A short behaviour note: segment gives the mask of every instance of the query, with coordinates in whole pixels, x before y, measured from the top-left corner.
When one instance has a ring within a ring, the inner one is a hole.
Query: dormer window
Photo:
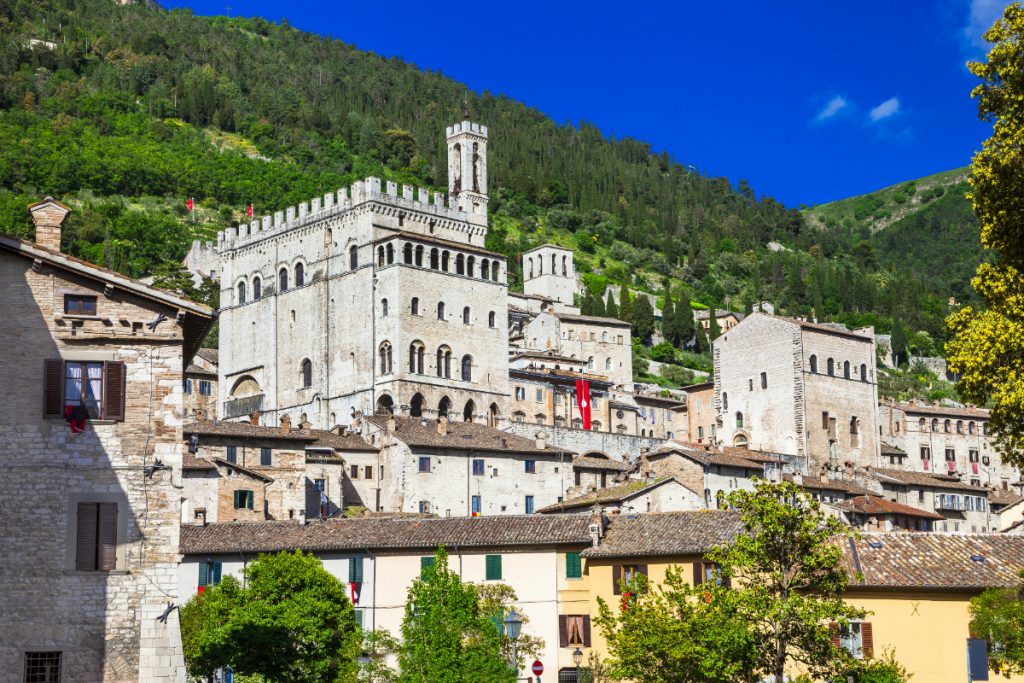
[[[97,313],[97,296],[82,295],[64,294],[64,313],[70,315],[82,315],[95,316]]]

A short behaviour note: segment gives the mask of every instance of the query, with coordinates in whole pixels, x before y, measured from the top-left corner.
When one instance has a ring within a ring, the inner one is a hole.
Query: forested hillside
[[[444,127],[468,115],[490,127],[491,232],[487,245],[508,255],[514,284],[521,279],[516,256],[528,247],[550,240],[573,247],[588,285],[597,294],[610,282],[663,297],[667,285],[677,308],[699,305],[747,309],[754,301],[771,300],[781,312],[876,326],[885,333],[898,323],[912,332],[920,353],[934,353],[943,336],[950,286],[874,235],[823,223],[809,224],[801,213],[754,191],[743,179],[709,178],[638,140],[608,138],[590,124],[560,125],[538,111],[504,96],[474,92],[441,74],[360,51],[340,41],[257,19],[194,16],[190,12],[117,5],[113,0],[0,0],[0,212],[0,230],[26,236],[30,231],[25,205],[48,193],[75,207],[64,237],[68,251],[135,276],[171,272],[193,239],[241,219],[244,205],[253,202],[258,216],[372,175],[445,189]],[[670,319],[665,335],[676,348],[667,359],[697,367],[707,364],[680,350],[705,351],[686,326]],[[645,357],[662,333],[639,311],[637,354]],[[905,230],[917,240],[937,226],[924,222]],[[184,209],[185,198],[196,197],[195,224]],[[599,312],[606,304],[588,297],[586,308]]]

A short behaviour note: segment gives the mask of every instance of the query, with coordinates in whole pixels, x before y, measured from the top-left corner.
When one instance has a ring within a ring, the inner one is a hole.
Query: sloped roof
[[[902,515],[937,520],[945,519],[943,516],[917,508],[896,502],[877,495],[861,495],[836,504],[837,508],[851,512],[868,515]]]
[[[970,485],[950,476],[937,474],[882,468],[875,468],[873,471],[882,482],[894,482],[914,486],[949,489],[974,492],[978,494],[984,494],[988,491],[983,487]]]
[[[665,556],[703,554],[715,546],[730,541],[742,531],[740,512],[724,510],[699,510],[694,511],[640,514],[634,518],[617,517],[610,525],[600,544],[580,553],[587,558],[603,558],[645,556]]]
[[[291,521],[269,521],[246,523],[225,523],[202,526],[181,525],[180,552],[184,554],[255,552],[273,552],[300,548],[307,551],[378,549],[420,549],[431,552],[439,546],[466,548],[471,547],[499,547],[589,543],[590,515],[504,515],[498,516],[442,518],[374,517],[313,521],[304,525]]]
[[[716,309],[716,318],[723,317],[729,315],[734,316],[737,320],[741,320],[745,317],[743,313],[736,312],[725,309]],[[697,309],[693,311],[695,320],[706,320],[710,318],[710,309]]]
[[[560,320],[568,322],[575,322],[585,324],[596,324],[631,328],[631,323],[613,318],[569,313],[553,311],[546,311]]]
[[[313,441],[307,444],[307,448],[332,448],[336,450],[347,451],[378,452],[380,449],[368,443],[355,433],[348,432],[340,434],[325,430],[306,429],[292,430],[297,436],[312,437]]]
[[[396,417],[394,436],[411,447],[432,448],[454,450],[464,450],[547,455],[572,454],[572,452],[547,445],[543,450],[537,447],[535,440],[529,439],[478,423],[451,421],[447,427],[447,435],[438,434],[438,421],[413,417]],[[380,415],[367,418],[375,424],[385,428],[389,417]]]
[[[198,375],[216,378],[217,377],[217,373],[194,364],[189,364],[185,370],[185,375]]]
[[[273,478],[256,471],[250,468],[242,466],[236,463],[220,458],[213,458],[213,462],[219,465],[236,470],[237,471],[248,476],[261,480],[267,483],[274,482]]]
[[[844,552],[844,565],[850,578],[850,588],[942,590],[979,590],[989,587],[1010,587],[1020,585],[1019,571],[1024,568],[1024,536],[997,534],[947,534],[932,532],[893,534],[862,534],[859,538],[838,540]]]
[[[820,490],[839,491],[854,495],[870,495],[875,493],[868,489],[852,482],[838,479],[826,478],[823,479],[819,476],[809,476],[802,477],[802,482],[798,485],[806,489]],[[794,482],[793,475],[789,474],[783,476],[786,481]]]
[[[215,464],[208,460],[196,456],[189,453],[184,453],[183,455],[182,466],[183,470],[200,470],[215,471],[217,468]]]
[[[205,360],[216,365],[219,361],[219,350],[215,348],[203,347],[197,351],[196,355]]]
[[[684,445],[678,442],[670,442],[652,453],[647,457],[654,458],[676,453],[702,465],[716,465],[748,469],[763,470],[763,463],[728,452],[720,452],[716,449],[706,450],[699,444],[688,444]]]
[[[537,511],[541,513],[561,512],[567,510],[601,504],[618,503],[643,494],[670,482],[679,483],[673,478],[667,477],[658,479],[652,482],[647,480],[639,480],[616,486],[600,488],[578,497],[563,502],[550,505]]]
[[[624,462],[608,459],[596,457],[581,456],[574,459],[572,463],[574,468],[583,469],[590,469],[616,471],[625,471],[631,468],[629,464]]]
[[[887,443],[883,441],[881,444],[881,456],[891,456],[893,455],[902,457],[906,457],[907,453],[899,448]]]
[[[971,406],[959,407],[937,406],[903,402],[901,403],[896,403],[895,407],[905,413],[919,415],[932,415],[939,416],[962,417],[989,418],[990,415],[988,410],[983,409]]]
[[[218,436],[268,440],[287,440],[309,442],[316,440],[316,437],[305,434],[300,434],[295,431],[285,432],[278,428],[253,425],[248,422],[221,422],[210,420],[203,420],[184,425],[183,430],[184,435],[194,434],[199,435]]]
[[[1018,494],[1011,491],[993,490],[988,492],[988,501],[990,505],[1000,505],[1006,507],[1016,504],[1024,500],[1024,496]]]

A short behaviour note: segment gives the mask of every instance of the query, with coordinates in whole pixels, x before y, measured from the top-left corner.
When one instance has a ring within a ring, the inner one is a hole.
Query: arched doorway
[[[492,403],[490,406],[488,416],[488,426],[493,428],[497,428],[500,417],[499,409],[496,403]]]
[[[472,400],[468,400],[465,405],[463,413],[463,417],[465,422],[473,422],[474,412],[475,414],[475,405]]]
[[[394,403],[392,397],[385,394],[378,399],[376,407],[376,414],[381,415],[394,415]]]
[[[424,402],[424,398],[420,393],[416,393],[412,398],[410,404],[410,417],[422,417],[422,409]]]
[[[444,396],[439,403],[438,410],[438,417],[447,417],[451,409],[451,400],[446,396]]]

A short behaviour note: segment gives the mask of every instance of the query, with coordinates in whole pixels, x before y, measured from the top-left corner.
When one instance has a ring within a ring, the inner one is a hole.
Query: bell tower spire
[[[447,128],[448,166],[448,193],[455,201],[459,209],[467,213],[469,222],[476,225],[487,226],[487,154],[488,130],[485,126],[465,120]]]

